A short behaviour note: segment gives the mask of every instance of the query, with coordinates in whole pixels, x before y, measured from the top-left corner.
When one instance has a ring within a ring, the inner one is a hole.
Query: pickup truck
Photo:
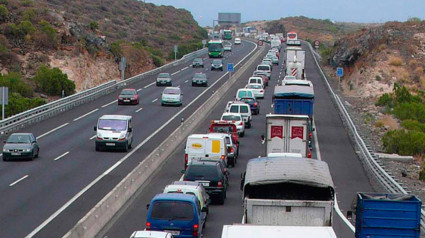
[[[332,226],[334,198],[334,186],[327,163],[322,161],[303,158],[277,157],[272,158],[265,157],[248,160],[246,172],[242,174],[241,187],[243,191],[243,200],[244,210],[242,224],[281,226]]]
[[[336,235],[332,228],[333,227],[323,227],[301,226],[272,226],[240,224],[234,224],[232,225],[224,225],[221,238],[258,238],[262,237],[273,238],[330,238],[336,238]]]

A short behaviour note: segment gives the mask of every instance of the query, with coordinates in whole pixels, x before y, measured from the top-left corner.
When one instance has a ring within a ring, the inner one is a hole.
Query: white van
[[[264,89],[265,87],[264,83],[261,77],[260,77],[253,76],[248,79],[248,84],[251,84],[256,83],[261,84]]]
[[[192,134],[187,138],[185,150],[185,169],[189,163],[194,159],[201,159],[205,158],[211,160],[223,160],[227,167],[227,155],[226,136],[223,134]]]
[[[201,208],[201,210],[206,212],[208,214],[209,209],[208,208],[210,201],[209,195],[207,194],[205,189],[202,184],[197,182],[191,181],[176,181],[171,184],[166,186],[164,189],[163,193],[177,193],[190,194],[196,196],[200,202]]]
[[[104,148],[120,148],[127,152],[131,148],[133,140],[132,125],[132,116],[124,115],[103,115],[98,119],[97,126],[94,126],[94,131],[96,131],[95,146],[96,151],[99,151]]]
[[[266,72],[267,76],[270,80],[272,68],[270,65],[261,64],[257,66],[256,71],[262,71]]]
[[[253,90],[245,88],[241,88],[240,90],[239,88],[236,94],[235,99],[236,101],[240,101],[241,98],[255,98],[255,96]]]
[[[243,103],[245,102],[235,101],[230,105],[229,110],[230,113],[240,113],[244,121],[246,128],[251,128],[251,123],[252,115],[251,110],[249,104]]]

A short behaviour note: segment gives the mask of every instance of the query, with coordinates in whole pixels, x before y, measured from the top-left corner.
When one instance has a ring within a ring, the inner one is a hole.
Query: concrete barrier
[[[69,238],[95,237],[101,230],[126,203],[155,173],[160,166],[167,161],[168,158],[176,149],[194,130],[202,121],[206,119],[214,107],[244,72],[253,64],[255,59],[265,52],[266,47],[262,46],[255,53],[255,50],[250,53],[250,59],[243,64],[230,79],[225,81],[219,89],[207,100],[183,123],[164,141],[153,151],[132,171],[93,208],[63,237]]]

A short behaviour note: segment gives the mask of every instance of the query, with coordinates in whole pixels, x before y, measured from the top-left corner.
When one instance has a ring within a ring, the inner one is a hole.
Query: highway
[[[6,162],[0,162],[0,238],[33,236],[38,237],[61,237],[70,229],[102,198],[180,124],[181,118],[186,118],[190,115],[220,86],[222,81],[226,79],[225,72],[216,71],[210,72],[209,67],[211,59],[206,59],[205,68],[192,69],[188,64],[177,66],[168,71],[173,76],[173,86],[180,86],[184,94],[183,107],[161,107],[161,93],[164,87],[156,87],[153,77],[129,86],[138,90],[141,100],[140,105],[130,106],[118,106],[116,101],[119,91],[102,97],[95,101],[91,102],[22,130],[21,132],[32,132],[38,139],[40,146],[40,157],[34,161]],[[119,114],[132,115],[134,135],[133,149],[126,153],[122,152],[95,152],[93,127],[100,116],[105,114]],[[234,47],[232,53],[226,53],[224,64],[238,62],[250,52],[254,50],[255,44],[244,41],[242,45]],[[210,87],[191,87],[191,79],[194,73],[203,71],[207,74]],[[173,121],[169,119],[178,114]],[[165,127],[158,131],[165,123]],[[139,145],[139,150],[134,148]],[[191,105],[185,106],[194,101]]]
[[[319,71],[313,60],[312,56],[307,47],[303,46],[306,51],[306,71],[308,79],[313,82],[315,93],[315,119],[317,137],[321,156],[317,156],[318,151],[314,150],[313,158],[320,158],[328,163],[334,182],[339,206],[344,213],[351,208],[351,204],[355,194],[360,191],[374,191],[351,144],[350,140],[336,109],[320,76]],[[245,137],[241,138],[240,153],[238,163],[235,168],[230,168],[230,186],[227,192],[227,198],[224,205],[211,205],[204,233],[205,238],[220,238],[223,224],[240,223],[242,218],[242,194],[239,188],[241,173],[245,170],[246,164],[249,159],[264,155],[265,149],[259,137],[265,133],[265,114],[272,111],[271,102],[273,87],[279,78],[284,78],[284,71],[280,63],[280,66],[274,66],[270,86],[266,88],[265,98],[260,101],[261,108],[260,115],[254,116],[251,129],[247,129]],[[161,193],[165,186],[181,177],[180,171],[183,167],[184,153],[184,146],[183,142],[176,151],[160,169],[158,173],[151,180],[115,218],[97,237],[129,237],[134,230],[144,230],[147,211],[146,206],[156,193]],[[220,117],[224,109],[226,102],[232,100],[238,88],[244,87],[254,68],[244,72],[243,79],[238,81],[211,113],[208,118],[193,133],[207,133],[210,121]],[[353,233],[338,215],[334,212],[333,226],[337,236],[342,238],[355,237]],[[262,60],[257,58],[258,63]]]

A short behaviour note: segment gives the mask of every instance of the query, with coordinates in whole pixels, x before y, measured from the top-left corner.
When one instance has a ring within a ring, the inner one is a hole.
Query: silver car
[[[175,105],[180,106],[182,105],[183,93],[182,93],[180,88],[178,87],[166,87],[163,92],[162,94],[161,103],[162,106],[167,105]]]
[[[18,159],[27,159],[32,160],[38,157],[39,153],[39,146],[37,141],[35,137],[32,133],[13,133],[4,143],[3,152],[2,156],[4,161]]]
[[[156,86],[165,85],[172,86],[172,81],[171,77],[169,73],[160,73],[157,78],[156,81]]]

